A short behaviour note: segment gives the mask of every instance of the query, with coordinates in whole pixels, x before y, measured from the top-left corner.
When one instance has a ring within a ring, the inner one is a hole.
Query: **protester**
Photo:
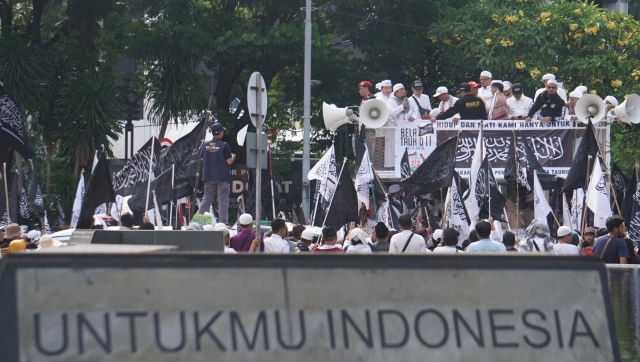
[[[557,231],[557,239],[558,243],[553,246],[552,253],[554,255],[581,255],[580,250],[577,246],[573,244],[572,239],[573,233],[570,227],[566,226],[560,226]]]
[[[488,221],[482,220],[477,222],[475,226],[475,230],[480,240],[470,244],[465,250],[467,253],[498,252],[506,252],[505,246],[501,243],[490,239],[492,228],[491,224]]]
[[[214,123],[210,128],[213,138],[205,142],[202,153],[202,181],[204,182],[203,189],[204,193],[202,201],[198,209],[197,214],[203,214],[210,209],[215,198],[217,202],[218,210],[218,220],[228,226],[228,211],[230,188],[230,166],[234,161],[236,156],[231,152],[231,148],[226,142],[222,140],[225,134],[226,128],[219,123]]]
[[[392,237],[390,242],[389,253],[415,253],[422,254],[428,251],[423,236],[417,235],[413,229],[413,222],[410,214],[403,214],[399,216],[399,222],[400,232]]]
[[[246,213],[239,216],[237,223],[241,230],[230,239],[230,247],[239,252],[245,252],[249,251],[253,240],[257,237],[253,229],[253,219],[252,215]]]

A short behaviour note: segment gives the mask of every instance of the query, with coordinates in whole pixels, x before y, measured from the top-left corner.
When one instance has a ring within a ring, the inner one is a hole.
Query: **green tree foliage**
[[[640,23],[631,17],[618,12],[610,12],[585,1],[557,1],[550,4],[536,4],[524,0],[488,1],[475,2],[451,12],[449,16],[433,24],[428,40],[445,48],[441,65],[445,73],[456,76],[452,80],[462,81],[466,77],[475,79],[481,69],[491,70],[495,78],[524,83],[525,93],[531,95],[539,84],[541,77],[544,73],[555,73],[558,80],[563,82],[565,88],[570,90],[579,85],[587,85],[590,92],[601,96],[614,95],[621,103],[625,96],[640,91],[637,82],[640,75]],[[640,150],[631,147],[630,131],[637,132],[637,126],[612,127],[612,150],[614,161],[628,169],[640,156]]]

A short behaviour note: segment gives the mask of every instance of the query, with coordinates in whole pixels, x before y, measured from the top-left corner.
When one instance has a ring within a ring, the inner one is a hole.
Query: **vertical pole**
[[[262,77],[259,73],[256,78],[255,90],[256,94],[256,168],[256,175],[255,179],[256,191],[255,197],[256,197],[255,213],[256,229],[256,237],[259,237],[261,222],[261,174],[262,170],[261,159],[261,144],[263,116],[262,113],[262,98],[261,94],[262,90]]]
[[[310,167],[310,131],[311,83],[311,32],[312,28],[311,17],[311,0],[306,0],[305,11],[305,30],[304,53],[304,82],[303,86],[304,90],[303,111],[303,153],[302,176],[302,209],[304,215],[309,215],[310,199],[310,183],[307,177]],[[305,220],[305,224],[309,221]]]

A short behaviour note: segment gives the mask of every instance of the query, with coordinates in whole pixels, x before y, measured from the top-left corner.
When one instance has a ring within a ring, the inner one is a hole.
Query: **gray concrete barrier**
[[[120,255],[69,255],[26,253],[0,259],[0,326],[0,349],[4,361],[398,361],[621,361],[605,265],[589,258],[515,256],[257,255],[191,254],[183,253]]]

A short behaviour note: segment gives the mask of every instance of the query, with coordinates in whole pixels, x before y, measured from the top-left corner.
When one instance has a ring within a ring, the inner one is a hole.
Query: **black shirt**
[[[560,96],[556,93],[551,95],[544,91],[536,98],[527,116],[527,117],[531,117],[539,110],[542,117],[548,117],[557,118],[562,117],[563,110],[565,105],[565,103]]]
[[[480,98],[470,93],[468,93],[456,101],[453,106],[443,113],[439,114],[435,119],[447,119],[459,113],[462,120],[486,120],[487,118],[486,108],[483,100]]]

